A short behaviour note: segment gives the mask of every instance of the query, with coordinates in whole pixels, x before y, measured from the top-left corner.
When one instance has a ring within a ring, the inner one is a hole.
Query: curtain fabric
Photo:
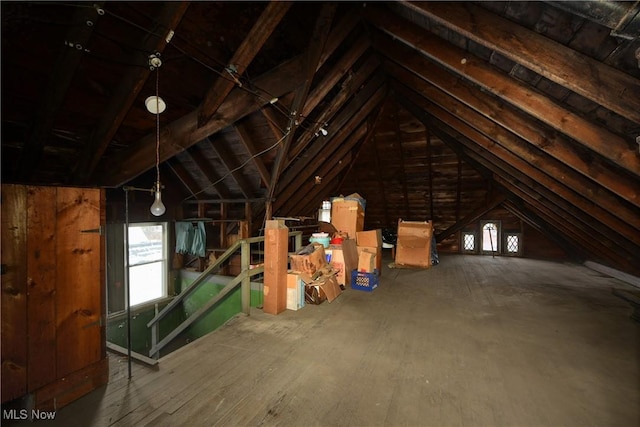
[[[185,254],[201,257],[205,257],[206,253],[206,234],[204,222],[200,221],[195,226],[190,222],[175,222],[176,244],[176,253]]]

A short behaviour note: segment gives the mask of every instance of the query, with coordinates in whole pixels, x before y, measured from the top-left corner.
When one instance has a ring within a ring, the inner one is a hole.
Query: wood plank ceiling
[[[367,227],[393,227],[398,219],[433,219],[440,242],[498,206],[576,254],[640,276],[640,8],[638,2],[375,2],[371,3],[249,2],[63,2],[2,2],[2,182],[119,187],[126,184],[150,188],[156,178],[156,155],[168,205],[201,211],[227,200],[230,210],[244,216],[249,202],[256,224],[268,216],[312,216],[324,199],[357,191],[367,199]],[[159,148],[156,152],[156,117],[146,111],[143,101],[157,90],[169,106],[160,116]],[[149,55],[158,54],[163,64],[154,70],[149,67]]]

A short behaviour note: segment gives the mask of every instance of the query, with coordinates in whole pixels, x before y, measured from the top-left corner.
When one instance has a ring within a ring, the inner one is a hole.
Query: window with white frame
[[[166,223],[141,223],[139,224],[130,224],[128,232],[129,262],[129,283],[130,305],[134,306],[167,297],[167,281],[168,270],[167,227]]]
[[[497,221],[487,221],[482,223],[482,253],[490,253],[492,254],[500,252],[499,244],[500,240],[500,223]]]

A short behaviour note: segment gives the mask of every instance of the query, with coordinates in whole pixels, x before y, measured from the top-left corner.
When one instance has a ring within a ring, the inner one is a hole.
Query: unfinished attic
[[[616,1],[336,2],[31,2],[1,2],[2,23],[2,215],[1,386],[3,426],[47,419],[53,425],[498,425],[639,425],[640,413],[640,3]]]

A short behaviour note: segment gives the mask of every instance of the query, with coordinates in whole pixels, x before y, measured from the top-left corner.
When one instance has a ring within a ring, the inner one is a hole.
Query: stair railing
[[[199,319],[239,285],[241,286],[241,296],[242,312],[249,316],[250,308],[251,277],[264,272],[264,265],[250,269],[251,254],[250,245],[254,243],[264,242],[264,236],[238,240],[233,244],[212,264],[208,267],[186,288],[148,322],[146,327],[151,328],[152,346],[149,352],[149,356],[155,359],[159,358],[160,350],[163,348],[195,322]],[[160,340],[159,331],[159,322],[174,309],[182,304],[184,300],[202,285],[210,274],[215,271],[239,249],[241,252],[241,273],[227,283],[222,290],[186,319],[166,336]],[[302,231],[288,232],[289,237],[295,237],[294,250],[298,251],[302,245]]]

